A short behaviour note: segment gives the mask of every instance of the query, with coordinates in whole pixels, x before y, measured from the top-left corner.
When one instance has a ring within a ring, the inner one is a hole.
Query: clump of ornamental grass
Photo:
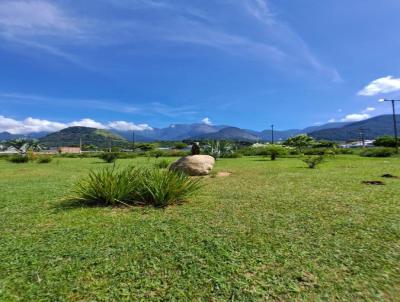
[[[200,180],[192,178],[183,173],[169,170],[151,169],[146,169],[142,175],[140,184],[138,190],[139,194],[139,198],[143,203],[150,204],[157,207],[164,207],[173,204],[185,201],[189,197],[200,188]]]
[[[324,160],[324,157],[319,155],[315,155],[317,156],[304,156],[302,159],[302,161],[306,163],[308,167],[309,168],[313,169],[318,165]]]
[[[78,196],[75,199],[86,203],[109,206],[122,204],[127,205],[152,205],[156,207],[163,207],[184,201],[200,188],[199,180],[177,172],[158,168],[141,169],[131,167],[120,169],[113,167],[90,172],[87,178],[81,180],[75,187],[74,193]]]
[[[137,195],[136,192],[141,175],[139,170],[131,167],[120,170],[115,168],[115,166],[111,168],[110,167],[99,170],[91,171],[88,176],[80,181],[75,186],[74,191],[77,200],[83,201],[88,203],[104,205],[114,205],[127,203],[131,203],[133,196]]]

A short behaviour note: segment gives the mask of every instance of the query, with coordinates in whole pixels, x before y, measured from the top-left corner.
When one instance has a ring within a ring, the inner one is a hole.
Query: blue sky
[[[398,32],[400,25],[400,1],[396,0],[206,0],[108,0],[86,1],[58,0],[0,0],[0,130],[15,133],[56,130],[69,125],[83,125],[119,129],[149,129],[153,127],[164,127],[170,124],[200,122],[231,125],[257,130],[266,129],[272,122],[279,129],[298,128],[331,121],[354,121],[389,112],[388,104],[377,104],[378,98],[400,96],[400,36]]]

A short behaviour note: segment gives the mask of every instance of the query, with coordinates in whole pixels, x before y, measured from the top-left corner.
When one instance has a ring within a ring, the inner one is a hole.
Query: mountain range
[[[341,127],[335,128],[330,128],[320,129],[315,131],[309,132],[309,135],[317,139],[323,139],[336,141],[340,141],[357,140],[362,136],[366,139],[374,139],[379,136],[386,135],[393,135],[393,115],[382,115],[361,121],[348,124]],[[400,129],[400,115],[397,115],[397,128]]]
[[[100,148],[106,148],[112,146],[125,146],[128,141],[119,135],[106,130],[87,127],[74,126],[64,129],[60,131],[49,134],[44,137],[39,139],[41,145],[48,147],[71,146],[79,146],[81,142],[85,145],[92,145],[96,146]]]
[[[151,130],[137,131],[125,131],[103,130],[85,127],[70,127],[54,133],[32,133],[24,135],[17,135],[6,132],[0,133],[0,141],[14,139],[22,137],[31,138],[39,138],[40,142],[47,146],[74,145],[79,145],[80,137],[85,145],[92,144],[102,147],[108,146],[110,139],[113,145],[123,145],[130,141],[134,138],[136,142],[164,141],[199,140],[205,140],[209,139],[220,140],[257,141],[271,141],[272,137],[272,130],[257,131],[246,129],[242,129],[226,125],[210,125],[202,123],[196,123],[194,124],[174,124],[164,128],[155,128]],[[350,123],[346,122],[330,123],[322,125],[309,127],[302,129],[274,130],[274,140],[277,141],[285,140],[292,136],[305,133],[317,139],[341,141],[359,140],[362,132],[365,139],[373,139],[379,136],[386,135],[393,135],[393,124],[392,115],[383,115],[357,122]],[[399,130],[400,128],[400,115],[397,116]]]

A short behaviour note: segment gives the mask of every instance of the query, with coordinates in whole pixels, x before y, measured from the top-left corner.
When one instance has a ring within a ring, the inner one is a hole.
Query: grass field
[[[70,193],[73,183],[93,169],[108,166],[97,159],[57,159],[49,164],[13,164],[0,159],[0,301],[285,301],[400,301],[400,179],[386,179],[379,177],[386,172],[400,176],[400,158],[378,159],[353,156],[337,156],[320,165],[317,169],[307,169],[299,159],[280,159],[274,162],[255,157],[235,159],[223,159],[217,162],[215,170],[232,172],[232,176],[204,178],[204,188],[186,204],[160,209],[141,207],[132,208],[86,207],[62,200]],[[144,158],[117,160],[117,165],[142,165],[153,164]],[[376,186],[361,184],[365,180],[382,180],[386,185]]]

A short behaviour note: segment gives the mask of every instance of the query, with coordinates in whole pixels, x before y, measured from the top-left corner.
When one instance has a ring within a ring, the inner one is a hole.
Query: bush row
[[[360,152],[360,156],[367,157],[389,157],[395,154],[395,148],[381,147],[377,147],[373,148],[369,148],[365,149]]]
[[[6,159],[11,162],[14,163],[27,163],[31,161],[35,161],[40,164],[49,163],[51,162],[53,158],[51,156],[47,155],[42,155],[38,156],[34,154],[26,154],[24,155],[19,154],[15,155],[12,155],[7,157]]]

